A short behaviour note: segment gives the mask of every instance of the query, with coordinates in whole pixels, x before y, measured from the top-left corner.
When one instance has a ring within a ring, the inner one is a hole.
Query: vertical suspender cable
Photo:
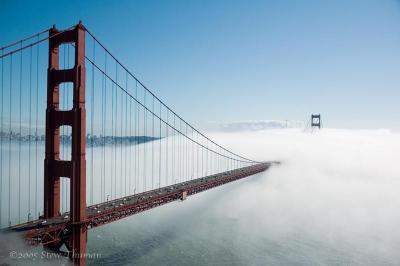
[[[139,112],[140,110],[137,102],[136,101],[135,114],[135,132],[136,140],[135,155],[136,153],[135,160],[135,167],[137,171],[137,175],[135,177],[135,191],[138,191],[139,189],[139,182],[140,170],[139,151],[139,126]],[[136,100],[138,97],[138,83],[136,80],[136,92],[135,90],[136,96]]]
[[[208,150],[209,146],[209,143],[207,139],[205,141],[205,175],[208,176],[209,174],[209,148]]]
[[[152,129],[152,161],[152,179],[152,189],[154,189],[154,143],[155,139],[154,122],[154,97],[152,97]]]
[[[0,218],[0,229],[2,226],[2,222],[3,214],[2,210],[3,210],[2,206],[3,200],[2,201],[3,195],[3,137],[5,137],[3,129],[3,118],[4,102],[3,104],[4,96],[4,60],[5,59],[1,58],[1,95],[0,116],[0,167]],[[1,55],[3,55],[5,51],[1,50]]]
[[[21,49],[20,54],[20,69],[19,77],[20,81],[19,92],[19,135],[18,139],[19,143],[18,156],[18,223],[20,223],[21,217],[21,154],[22,134],[22,64],[23,60],[22,59],[23,52]],[[20,44],[20,45],[22,49],[22,40]]]
[[[130,153],[129,160],[129,195],[131,195],[131,185],[132,167],[132,144],[131,140],[132,136],[132,100],[130,97],[129,102],[129,155]]]
[[[115,136],[114,143],[114,188],[114,200],[117,196],[117,141],[117,125],[118,119],[117,115],[118,105],[118,86],[117,88],[118,80],[118,65],[116,61],[115,66],[115,82],[116,82],[114,87],[115,89],[115,118],[114,127],[115,125],[114,132]]]
[[[9,159],[8,188],[8,197],[9,195],[8,202],[8,223],[10,227],[11,225],[11,158],[11,151],[12,131],[12,127],[11,129],[12,121],[12,94],[12,74],[13,56],[11,53],[10,62],[10,86],[9,105]]]
[[[186,149],[187,151],[187,172],[188,180],[192,179],[191,178],[191,174],[190,167],[191,167],[190,162],[190,154],[189,145],[191,141],[189,140],[189,136],[188,131],[187,124],[185,124],[186,134],[187,138],[188,136],[187,141]]]
[[[139,103],[135,102],[135,177],[134,184],[135,182],[134,194],[136,194],[136,192],[138,189],[138,177],[139,173],[138,168],[138,132],[137,128],[138,112],[138,104]],[[137,100],[138,90],[138,83],[136,79],[135,86],[135,97]]]
[[[91,171],[90,180],[91,178],[90,187],[90,204],[93,205],[93,200],[94,186],[93,182],[94,160],[93,152],[94,144],[94,137],[93,139],[94,131],[94,124],[93,126],[94,120],[94,81],[95,83],[94,74],[95,52],[95,42],[93,39],[93,55],[92,74],[92,81],[91,88],[92,86],[91,97],[91,134],[90,138],[91,144],[90,150],[91,148],[91,163],[90,168],[91,166]]]
[[[111,102],[112,100],[111,113],[111,142],[112,140],[111,145],[111,192],[110,190],[111,199],[113,199],[113,170],[114,152],[114,83],[112,83],[112,89],[111,87],[112,93],[112,97]]]
[[[125,148],[124,146],[125,154],[125,159],[124,157],[125,163],[125,181],[124,196],[127,196],[127,152],[129,145],[130,147],[129,135],[127,134],[128,120],[127,122],[128,116],[127,112],[128,108],[128,98],[126,94],[125,95],[125,133],[124,137],[125,141]],[[126,76],[126,80],[125,85],[127,92],[128,90],[128,76],[127,72],[125,72]]]
[[[122,134],[123,136],[123,102],[124,104],[123,97],[123,92],[124,91],[120,90],[121,94],[120,101],[121,99],[120,108],[120,114],[118,117],[120,120],[120,130],[119,139],[117,143],[120,147],[119,148],[120,153],[119,156],[120,156],[119,161],[120,164],[119,169],[119,174],[117,171],[117,173],[119,177],[119,182],[117,183],[119,187],[119,193],[118,197],[121,197],[122,193],[122,188],[123,184],[122,180],[123,176],[123,162],[122,157],[123,143],[122,138],[123,140]]]
[[[175,179],[176,178],[174,170],[175,168],[174,164],[175,162],[175,136],[176,132],[175,127],[175,116],[173,113],[173,126],[171,128],[172,133],[172,137],[171,142],[172,142],[171,147],[172,145],[171,158],[171,169],[172,175]]]
[[[194,146],[195,146],[193,141],[191,141],[191,149],[192,161],[191,165],[192,171],[191,179],[194,179],[194,168],[195,170],[194,165]],[[194,132],[192,128],[192,132],[191,137],[194,141]]]
[[[161,162],[162,146],[161,144],[162,140],[162,132],[161,121],[161,117],[162,105],[160,101],[160,113],[159,118],[160,116],[159,123],[159,183],[159,189],[161,186]]]
[[[107,123],[107,80],[105,74],[103,74],[104,84],[104,91],[103,95],[104,99],[103,122],[102,121],[103,131],[103,187],[103,201],[102,199],[103,203],[106,198],[107,201],[106,188],[106,162],[105,164],[106,158],[106,146],[107,142],[106,141],[107,133],[106,129]],[[107,54],[108,53],[104,52],[104,71],[107,75]]]
[[[35,132],[35,180],[36,178],[35,185],[35,216],[37,212],[38,213],[37,199],[38,193],[38,137],[39,139],[38,132],[38,109],[39,103],[38,105],[39,93],[39,70],[38,72],[39,66],[39,45],[37,45],[37,52],[36,57],[37,55],[36,66],[36,111]],[[37,38],[38,38],[39,41],[39,35]],[[37,219],[39,216],[38,214]]]
[[[196,162],[197,160],[196,165],[196,176],[199,177],[200,177],[199,170],[199,145],[200,144],[196,144]],[[199,135],[200,134],[196,133],[196,139],[197,143],[199,143]]]
[[[2,198],[3,192],[2,194],[3,182],[3,137],[5,137],[5,135],[3,129],[3,119],[4,101],[3,103],[4,97],[4,60],[5,59],[1,58],[1,90],[0,119],[0,170],[0,228],[2,228],[2,216],[3,218],[2,211]],[[4,52],[2,49],[2,54],[3,56]]]
[[[105,145],[105,141],[104,122],[104,112],[105,102],[104,104],[105,98],[104,94],[105,90],[105,77],[103,73],[101,76],[102,82],[102,86],[101,115],[101,136],[102,136],[101,140],[102,144],[101,149],[101,166],[100,164],[101,172],[101,192],[100,194],[101,198],[100,198],[103,203],[104,201],[104,197],[105,193],[104,189],[104,177],[105,179],[104,172],[105,162],[104,157]]]
[[[184,159],[184,141],[185,141],[184,137],[182,133],[180,133],[180,145],[181,165],[180,169],[181,168],[182,181],[185,181],[185,177],[184,166],[185,168]],[[180,132],[182,132],[182,120],[180,120]]]
[[[180,132],[181,132],[181,121],[179,118],[180,131],[179,129],[178,138],[178,148],[177,146],[178,152],[178,159],[179,165],[178,163],[178,168],[180,180],[181,182],[183,181],[182,164],[182,156],[181,152],[182,152],[181,148],[181,144],[182,136]]]
[[[166,184],[168,185],[169,172],[167,171],[169,170],[168,167],[168,144],[169,132],[168,128],[169,112],[167,108],[166,119],[166,124],[165,122],[166,129],[166,179],[167,183]],[[171,184],[173,183],[172,181]]]
[[[204,154],[204,149],[201,145],[199,148],[200,153],[199,157],[201,157],[201,162],[199,163],[199,167],[201,163],[200,172],[200,177],[204,176],[203,168],[204,160],[203,156]],[[203,144],[203,138],[200,133],[200,138],[202,146]]]
[[[146,173],[147,175],[146,163],[147,159],[146,157],[147,141],[147,113],[145,108],[144,108],[146,105],[146,92],[144,89],[144,98],[143,117],[143,125],[144,127],[143,132],[144,132],[143,136],[143,140],[142,144],[143,148],[143,155],[144,153],[143,160],[143,191],[146,191],[147,187],[146,188],[147,182],[146,183],[147,179]]]
[[[210,163],[210,174],[213,175],[214,173],[213,165],[214,167],[213,162],[213,158],[214,154],[213,149],[214,144],[212,143],[210,143],[211,147],[210,148],[210,157],[209,155]]]
[[[187,125],[185,122],[184,126],[185,124],[184,143],[184,159],[185,165],[184,163],[185,167],[185,181],[188,180],[188,168],[187,151],[187,141],[188,141],[186,137],[187,135]]]

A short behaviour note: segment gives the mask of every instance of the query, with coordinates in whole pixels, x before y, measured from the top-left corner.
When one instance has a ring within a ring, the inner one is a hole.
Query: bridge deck
[[[149,191],[90,206],[87,207],[87,219],[85,223],[88,228],[92,228],[115,221],[140,212],[174,201],[181,199],[185,199],[186,197],[214,187],[246,177],[266,170],[275,162],[266,162],[221,173],[204,177]],[[59,241],[67,238],[69,231],[69,213],[67,212],[58,217],[47,219],[41,219],[18,225],[9,228],[10,230],[19,231],[27,231],[24,236],[33,244],[47,244]]]

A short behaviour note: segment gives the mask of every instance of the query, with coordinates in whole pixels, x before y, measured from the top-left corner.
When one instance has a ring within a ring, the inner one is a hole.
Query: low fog
[[[256,182],[249,185],[248,193],[243,193],[241,198],[231,197],[238,205],[242,200],[250,204],[259,205],[262,209],[248,208],[248,214],[259,221],[265,231],[279,239],[288,235],[302,235],[334,250],[342,250],[359,262],[363,256],[371,257],[369,263],[374,264],[399,263],[400,256],[397,252],[400,248],[400,233],[397,227],[400,222],[400,195],[398,191],[400,184],[400,170],[397,166],[400,155],[400,134],[394,134],[386,130],[354,130],[324,129],[313,134],[297,129],[287,129],[235,134],[218,134],[214,136],[228,146],[233,147],[241,153],[265,160],[280,160],[282,165],[271,170]]]
[[[400,195],[398,191],[400,183],[400,171],[397,166],[400,155],[400,135],[386,130],[357,130],[323,129],[312,134],[299,129],[277,129],[243,133],[213,133],[211,137],[230,148],[246,156],[260,160],[278,160],[283,163],[264,173],[242,180],[190,197],[187,201],[170,204],[95,230],[90,235],[89,248],[93,251],[104,251],[102,262],[111,262],[113,257],[118,256],[119,260],[139,265],[188,265],[195,260],[200,265],[397,265],[400,260],[400,233],[397,227],[400,222]],[[108,243],[102,238],[111,239]],[[131,232],[128,237],[127,230]]]
[[[228,133],[216,132],[207,134],[215,141],[244,156],[254,159],[280,161],[281,165],[275,166],[263,173],[195,195],[182,202],[175,202],[89,231],[88,252],[101,253],[101,258],[87,262],[94,265],[117,262],[132,265],[332,265],[398,265],[400,258],[400,232],[398,228],[400,221],[400,171],[397,166],[400,155],[400,134],[385,130],[362,130],[324,129],[312,133],[294,128]]]

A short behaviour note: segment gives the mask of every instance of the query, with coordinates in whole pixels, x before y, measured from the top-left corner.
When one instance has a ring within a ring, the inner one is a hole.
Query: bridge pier
[[[65,177],[70,178],[71,182],[70,199],[70,228],[66,245],[69,250],[69,255],[75,264],[85,265],[86,245],[87,238],[86,217],[86,165],[85,152],[86,122],[85,99],[85,27],[80,23],[72,29],[64,31],[59,31],[54,27],[50,29],[48,79],[47,98],[46,121],[46,150],[44,166],[44,218],[50,218],[60,216],[60,177]],[[60,160],[60,127],[66,125],[72,127],[72,134],[71,161]],[[69,44],[71,42],[75,48],[75,63],[73,69],[59,69],[59,46],[63,44]],[[71,110],[61,111],[59,109],[60,95],[59,90],[60,83],[70,82],[73,83],[73,106]],[[56,243],[48,246],[49,248],[58,250],[63,243]]]

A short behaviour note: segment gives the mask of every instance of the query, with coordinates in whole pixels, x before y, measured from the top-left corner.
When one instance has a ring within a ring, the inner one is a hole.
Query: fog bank
[[[356,130],[324,129],[313,134],[306,133],[299,129],[278,129],[252,132],[228,133],[215,133],[210,136],[220,143],[245,156],[259,160],[280,160],[282,164],[264,173],[195,195],[184,202],[176,202],[92,231],[90,235],[89,250],[105,252],[100,263],[118,262],[135,265],[194,265],[246,265],[397,265],[400,260],[400,233],[397,227],[400,222],[400,195],[398,191],[400,183],[400,171],[397,166],[400,155],[400,135],[386,130]]]

